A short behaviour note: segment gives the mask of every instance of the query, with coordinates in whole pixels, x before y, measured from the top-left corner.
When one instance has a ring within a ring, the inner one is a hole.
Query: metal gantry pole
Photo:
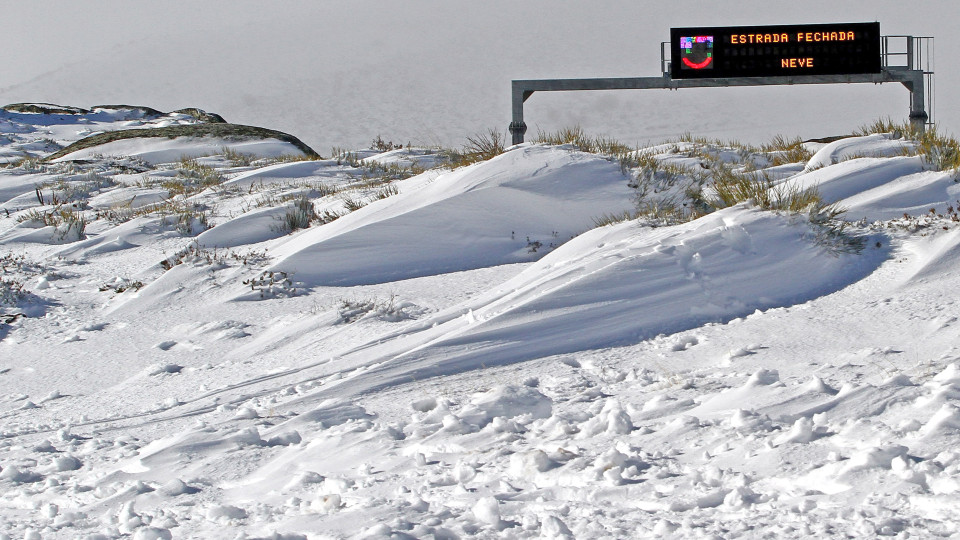
[[[913,130],[922,134],[925,130],[929,116],[926,109],[924,85],[924,75],[922,70],[910,70],[908,73],[912,80],[908,82],[903,82],[910,92],[910,106],[909,121]]]
[[[930,116],[927,107],[932,104],[925,102],[924,75],[923,66],[913,58],[914,48],[912,36],[905,36],[908,42],[906,66],[890,66],[886,61],[880,73],[828,75],[685,79],[672,79],[667,71],[660,77],[512,80],[512,120],[509,126],[513,144],[523,143],[527,126],[524,121],[524,102],[536,92],[551,91],[607,90],[624,89],[672,89],[702,87],[760,86],[809,84],[900,83],[910,91],[910,103],[909,120],[914,129],[922,133]],[[891,53],[885,36],[883,51],[885,62],[890,54],[901,55],[905,53]]]
[[[522,81],[513,81],[512,86],[512,120],[508,128],[512,136],[512,144],[519,144],[524,142],[524,135],[527,129],[523,116],[523,103],[533,92],[527,93],[524,89],[522,84],[518,85],[517,83]]]

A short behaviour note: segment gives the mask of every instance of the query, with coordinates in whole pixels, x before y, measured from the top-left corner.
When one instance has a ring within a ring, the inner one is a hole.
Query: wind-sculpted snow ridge
[[[278,260],[272,269],[295,274],[306,286],[372,284],[504,264],[534,260],[594,225],[592,220],[605,213],[619,213],[630,207],[630,193],[618,164],[602,157],[555,147],[527,146],[514,149],[489,161],[444,174],[427,184],[415,178],[409,190],[401,182],[400,195],[371,204],[325,227],[311,231],[273,251]]]
[[[809,171],[852,159],[864,157],[891,157],[903,155],[916,147],[915,143],[889,133],[884,134],[873,134],[864,136],[843,138],[823,145],[806,164],[805,169]]]
[[[859,255],[836,256],[814,241],[816,234],[805,217],[787,216],[745,207],[731,207],[681,226],[648,229],[631,222],[587,232],[554,251],[493,291],[422,322],[418,333],[406,327],[394,342],[344,355],[337,365],[358,358],[366,369],[345,385],[347,392],[361,392],[406,380],[426,378],[549,356],[633,343],[702,326],[708,323],[721,323],[759,311],[802,303],[834,292],[869,275],[887,256],[886,250],[876,248]]]
[[[193,108],[164,113],[148,107],[123,105],[99,105],[90,109],[48,104],[11,104],[0,108],[0,133],[8,139],[2,144],[4,152],[0,156],[35,157],[44,157],[66,146],[89,136],[107,132],[191,125],[202,123],[224,123],[223,119],[217,115]]]
[[[808,173],[795,175],[785,180],[785,185],[799,189],[816,188],[825,201],[835,203],[845,211],[845,218],[849,220],[863,219],[868,221],[889,220],[908,215],[922,214],[930,210],[960,207],[960,187],[957,183],[957,170],[940,171],[931,169],[922,156],[908,154],[915,144],[888,134],[875,134],[867,136],[843,139],[824,145],[808,162],[805,169]]]
[[[101,156],[115,157],[128,156],[150,164],[169,163],[182,158],[193,158],[213,155],[227,148],[233,151],[260,157],[277,157],[287,155],[301,155],[305,154],[296,146],[286,141],[269,137],[258,137],[248,140],[238,140],[228,134],[221,135],[201,136],[182,135],[171,139],[162,134],[154,134],[95,145],[74,151],[69,147],[65,148],[62,156],[55,158],[54,162],[65,161],[88,160]]]
[[[90,159],[99,156],[122,157],[134,157],[150,164],[167,163],[183,158],[201,157],[215,154],[226,147],[234,152],[260,157],[297,156],[315,156],[316,152],[291,135],[274,130],[250,126],[222,123],[206,124],[196,123],[156,127],[146,127],[93,134],[70,145],[47,157],[50,162],[65,162]]]
[[[280,162],[218,148],[197,159],[150,163],[124,156],[90,156],[89,162],[46,164],[37,161],[82,127],[84,115],[115,115],[116,125],[166,119],[147,109],[103,112],[29,104],[0,118],[0,154],[19,157],[0,174],[0,538],[276,538],[793,538],[954,537],[960,534],[956,500],[960,489],[960,305],[956,299],[960,244],[957,171],[938,171],[919,156],[900,155],[913,144],[889,134],[807,145],[814,159],[772,167],[768,156],[707,143],[666,144],[640,151],[667,166],[642,171],[568,146],[520,145],[489,161],[450,171],[437,148],[367,149],[329,160]],[[592,220],[634,207],[632,182],[650,178],[646,200],[669,200],[694,185],[670,174],[707,170],[706,155],[794,190],[816,186],[827,201],[850,208],[845,233],[863,238],[863,250],[837,249],[837,231],[802,214],[767,212],[747,202],[677,225],[633,220],[594,229]],[[53,236],[69,222],[75,235]]]

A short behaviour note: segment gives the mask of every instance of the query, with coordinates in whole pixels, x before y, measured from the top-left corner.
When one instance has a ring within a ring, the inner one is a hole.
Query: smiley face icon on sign
[[[703,70],[712,69],[714,65],[714,36],[680,36],[681,70]]]

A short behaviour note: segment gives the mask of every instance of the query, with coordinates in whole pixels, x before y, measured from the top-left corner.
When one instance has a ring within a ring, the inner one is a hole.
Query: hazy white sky
[[[230,121],[287,130],[325,154],[334,145],[353,147],[366,144],[377,135],[405,143],[458,145],[467,136],[492,127],[503,129],[510,121],[509,87],[511,79],[532,78],[659,75],[659,43],[669,38],[670,26],[880,21],[883,34],[933,35],[940,38],[936,117],[944,130],[956,134],[960,119],[955,109],[958,79],[945,54],[950,48],[949,36],[958,18],[955,0],[919,1],[822,1],[654,2],[633,0],[604,2],[536,1],[262,1],[109,0],[35,3],[27,1],[0,0],[0,18],[4,47],[0,55],[0,102],[44,101],[81,106],[122,103],[146,105],[165,110],[194,106],[224,115]],[[537,94],[526,103],[529,133],[579,124],[592,133],[611,135],[630,143],[657,140],[687,132],[759,142],[776,133],[813,137],[844,133],[880,117],[905,118],[909,94],[899,85],[847,85],[843,86],[661,91],[626,91]]]

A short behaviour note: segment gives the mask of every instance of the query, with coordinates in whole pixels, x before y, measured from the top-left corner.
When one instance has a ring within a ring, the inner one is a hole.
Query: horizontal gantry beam
[[[887,69],[878,73],[860,74],[725,78],[673,79],[667,76],[657,77],[516,80],[512,81],[512,120],[510,127],[514,144],[522,143],[526,127],[523,116],[523,104],[534,92],[553,91],[609,90],[632,89],[668,89],[718,87],[786,85],[810,84],[902,83],[911,93],[910,121],[919,121],[921,129],[927,117],[924,105],[923,72],[919,70],[899,69]]]

